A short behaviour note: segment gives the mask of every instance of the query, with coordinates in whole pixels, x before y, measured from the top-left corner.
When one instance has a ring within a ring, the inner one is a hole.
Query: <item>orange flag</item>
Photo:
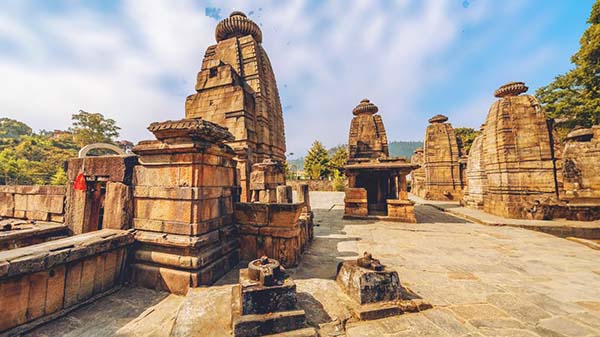
[[[80,190],[85,191],[86,189],[86,185],[85,176],[82,174],[84,173],[79,173],[74,183],[74,189],[76,190]]]

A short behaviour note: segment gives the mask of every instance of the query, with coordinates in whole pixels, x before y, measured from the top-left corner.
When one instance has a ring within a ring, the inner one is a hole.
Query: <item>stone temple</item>
[[[381,116],[377,114],[379,108],[367,99],[363,99],[353,110],[354,116],[351,122],[348,144],[349,154],[347,164],[344,168],[348,179],[348,188],[345,193],[345,210],[344,217],[349,218],[357,218],[373,216],[381,216],[398,221],[416,222],[414,213],[413,204],[408,198],[406,175],[419,166],[410,163],[404,158],[397,158],[389,157],[387,137]]]
[[[483,135],[479,134],[474,140],[471,146],[467,161],[467,165],[465,171],[465,181],[469,183],[464,188],[462,203],[472,208],[483,209],[484,197],[487,191],[487,177],[485,173],[485,169],[482,156],[483,150]],[[480,130],[485,129],[483,124]]]
[[[423,168],[425,175],[425,179],[422,186],[416,186],[420,196],[426,199],[433,200],[461,200],[463,185],[461,168],[459,160],[461,155],[459,146],[453,129],[446,116],[441,115],[437,115],[429,119],[429,126],[427,127],[424,144],[423,161]]]
[[[253,164],[269,159],[284,162],[286,148],[282,110],[274,73],[266,52],[262,46],[262,33],[258,25],[241,13],[236,11],[217,25],[215,33],[217,44],[208,47],[203,60],[201,70],[197,75],[196,93],[188,97],[185,104],[186,118],[202,118],[226,127],[234,135],[235,139],[227,143],[235,152],[240,185],[242,189],[241,201],[250,201],[249,178]]]

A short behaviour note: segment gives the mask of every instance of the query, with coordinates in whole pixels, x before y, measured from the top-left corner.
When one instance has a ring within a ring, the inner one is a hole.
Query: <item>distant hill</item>
[[[413,154],[414,150],[420,147],[424,146],[422,141],[393,141],[388,144],[389,146],[389,150],[390,156],[396,157],[397,156],[403,156],[409,159]]]
[[[394,157],[403,156],[408,159],[412,156],[415,149],[419,147],[423,147],[423,141],[393,141],[389,143],[389,148],[390,156]],[[304,156],[293,160],[288,160],[288,163],[290,166],[294,165],[296,170],[303,170],[304,160]],[[335,149],[340,146],[346,146],[346,144],[342,144],[328,150],[330,155],[332,155]]]

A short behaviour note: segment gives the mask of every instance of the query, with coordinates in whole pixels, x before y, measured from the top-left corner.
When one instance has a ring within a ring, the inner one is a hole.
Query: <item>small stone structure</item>
[[[487,192],[484,196],[484,210],[489,213],[510,218],[520,218],[541,219],[547,217],[538,205],[547,203],[550,198],[556,200],[558,192],[557,164],[555,154],[555,140],[549,125],[537,99],[530,95],[520,95],[529,89],[521,82],[512,82],[502,86],[494,93],[499,99],[490,108],[483,131],[482,158],[487,179]]]
[[[345,173],[348,177],[348,187],[345,193],[345,218],[361,218],[371,216],[382,216],[394,221],[417,222],[414,213],[413,204],[408,198],[406,182],[406,175],[419,166],[407,162],[405,158],[389,158],[387,138],[381,116],[377,115],[378,108],[367,99],[363,99],[353,110],[354,117],[351,123],[349,139],[349,157],[345,168]]]
[[[419,191],[421,197],[431,200],[461,200],[463,185],[459,160],[461,153],[454,130],[451,124],[447,123],[448,117],[441,115],[437,115],[429,119],[429,126],[427,127],[424,145],[423,162],[423,168],[425,172],[425,180],[423,189]]]
[[[292,278],[285,274],[276,260],[264,256],[259,259],[251,261],[246,268],[240,270],[239,279],[239,284],[232,288],[232,328],[234,337],[247,337],[267,335],[296,330],[300,330],[293,336],[315,336],[315,329],[306,327],[306,316],[304,310],[298,309],[297,304],[296,285]]]
[[[483,209],[484,199],[487,189],[487,179],[483,159],[483,135],[481,134],[474,139],[468,157],[467,165],[465,170],[466,182],[463,198],[461,202],[462,204],[472,208]],[[483,130],[483,125],[481,129]]]
[[[66,190],[64,186],[57,186],[35,185],[33,186],[0,186],[0,217],[7,218],[51,222],[64,223],[65,199]]]
[[[560,192],[560,199],[568,204],[565,210],[567,218],[586,221],[600,219],[600,126],[596,125],[591,128],[583,128],[574,130],[567,135],[564,146],[563,158],[563,168],[562,172],[563,186]]]
[[[112,290],[124,281],[125,268],[127,256],[127,246],[133,242],[133,234],[127,231],[105,229],[72,237],[21,248],[0,252],[0,333],[9,331],[8,335],[18,335],[26,331],[33,325],[37,325],[57,317]]]
[[[197,77],[196,93],[188,97],[185,106],[186,118],[202,118],[225,127],[234,135],[234,139],[227,142],[235,151],[241,189],[241,201],[250,201],[249,179],[253,164],[258,163],[265,159],[272,159],[281,162],[285,160],[285,140],[282,110],[274,73],[267,55],[262,46],[262,33],[258,25],[251,20],[243,13],[236,11],[217,25],[215,33],[217,44],[207,48],[202,64],[202,68]]]
[[[251,200],[252,202],[273,203],[277,202],[277,191],[279,186],[285,185],[285,167],[279,162],[268,159],[260,163],[254,164],[250,176],[250,182]],[[288,200],[286,196],[282,201],[291,202],[291,199]]]
[[[424,151],[422,147],[420,147],[414,150],[413,155],[410,160],[411,164],[419,165],[420,167],[411,171],[410,175],[411,177],[411,187],[410,192],[415,195],[420,196],[424,193],[423,192],[425,181],[425,171],[423,167],[424,161]]]
[[[114,229],[125,229],[130,228],[133,214],[132,191],[132,183],[133,169],[137,162],[137,157],[130,155],[121,155],[117,156],[102,156],[77,158],[69,160],[67,174],[68,181],[67,188],[67,208],[65,218],[66,223],[74,234],[79,234],[94,231],[105,228]],[[75,182],[80,174],[85,178],[85,190],[75,189]]]
[[[424,310],[432,306],[417,298],[406,289],[401,286],[398,272],[389,270],[370,254],[365,252],[363,256],[355,260],[341,262],[338,267],[336,282],[349,297],[358,304],[353,308],[353,314],[357,319],[366,320],[376,319],[399,314]]]
[[[167,290],[179,294],[185,294],[189,287],[211,284],[236,265],[239,259],[239,243],[233,223],[232,187],[235,183],[235,165],[233,150],[223,142],[233,140],[233,136],[225,128],[201,119],[185,119],[151,124],[148,128],[158,140],[140,142],[133,150],[139,157],[140,164],[134,169],[134,213],[133,226],[136,230],[136,241],[135,260],[132,266],[134,282],[145,287]]]

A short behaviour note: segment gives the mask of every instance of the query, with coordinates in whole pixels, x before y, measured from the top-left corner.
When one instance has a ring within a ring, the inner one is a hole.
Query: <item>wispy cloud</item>
[[[362,1],[263,1],[258,4],[245,1],[140,1],[128,0],[107,8],[89,7],[68,0],[55,8],[36,1],[9,1],[0,3],[0,114],[25,121],[35,129],[66,128],[70,123],[70,115],[81,109],[102,113],[117,120],[122,129],[122,137],[136,141],[152,136],[144,130],[151,121],[183,118],[185,96],[192,93],[205,49],[213,43],[216,20],[234,10],[243,10],[262,27],[265,47],[273,65],[282,99],[289,152],[301,153],[317,138],[329,146],[346,142],[352,108],[366,96],[379,106],[391,139],[421,139],[429,116],[439,113],[448,114],[454,124],[479,124],[486,116],[470,117],[492,101],[491,92],[504,77],[516,80],[537,78],[547,64],[556,64],[555,58],[570,54],[556,47],[556,43],[535,43],[559,17],[543,15],[538,22],[526,22],[523,18],[529,7],[516,0],[501,2],[471,0],[465,7],[462,0],[440,0],[382,2]],[[506,34],[530,27],[527,34]],[[508,64],[521,65],[505,71],[501,69]],[[512,44],[520,54],[511,56]],[[589,9],[583,8],[582,24]]]

